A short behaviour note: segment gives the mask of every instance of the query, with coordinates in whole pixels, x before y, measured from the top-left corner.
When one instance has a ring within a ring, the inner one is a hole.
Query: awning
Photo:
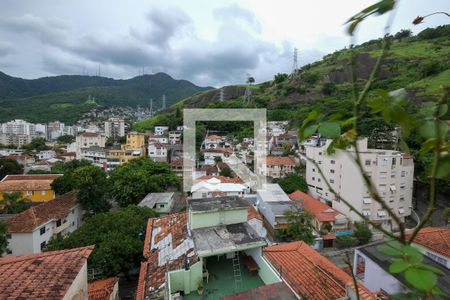
[[[397,191],[396,190],[396,186],[394,185],[390,185],[390,190],[393,192]]]

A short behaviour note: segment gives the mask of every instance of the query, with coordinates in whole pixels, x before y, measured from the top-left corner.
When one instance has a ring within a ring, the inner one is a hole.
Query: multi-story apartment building
[[[169,143],[172,144],[177,144],[181,143],[181,141],[182,131],[169,131]]]
[[[154,127],[155,135],[159,136],[162,135],[164,135],[169,129],[169,127],[167,126],[156,126]]]
[[[1,132],[5,134],[24,135],[35,135],[36,128],[35,124],[19,119],[18,119],[5,123],[1,125]]]
[[[335,154],[328,156],[326,150],[332,140],[328,140],[324,143],[319,143],[315,146],[305,146],[307,158],[314,160],[319,166],[333,189],[344,199],[364,215],[388,229],[396,229],[391,217],[375,200],[371,198],[358,169],[352,158],[356,153],[351,149],[345,151],[337,150]],[[358,146],[365,173],[369,176],[379,193],[392,209],[402,220],[411,214],[411,206],[413,186],[414,163],[411,156],[400,152],[391,150],[369,149],[367,145],[367,139],[358,140]],[[324,202],[348,216],[353,222],[362,219],[331,193],[317,168],[312,162],[308,161],[306,168],[306,178],[309,188],[309,193],[314,197]]]
[[[285,177],[293,172],[294,174],[296,162],[294,158],[290,157],[267,156],[265,160],[261,160],[261,162],[257,162],[260,164],[260,168],[262,175],[268,176],[274,178],[280,178]],[[262,167],[263,164],[265,164],[265,168]]]
[[[112,117],[107,120],[104,125],[105,127],[105,134],[107,138],[112,137],[116,138],[117,137],[121,137],[125,136],[125,122],[123,118]]]
[[[97,133],[89,132],[84,132],[76,136],[76,143],[79,149],[80,148],[85,148],[95,146],[101,147],[105,147],[106,142],[106,138],[105,135]]]
[[[5,145],[12,145],[20,147],[31,142],[33,137],[33,136],[28,135],[24,134],[12,134],[0,133],[0,144]]]
[[[148,146],[148,155],[152,160],[160,162],[167,162],[168,152],[168,150],[167,146],[158,142],[150,142]]]

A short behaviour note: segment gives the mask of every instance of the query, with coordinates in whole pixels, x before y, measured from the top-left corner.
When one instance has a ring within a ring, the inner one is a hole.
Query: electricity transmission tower
[[[298,49],[294,47],[293,60],[291,75],[293,77],[297,77],[298,73]]]
[[[166,108],[166,97],[164,93],[162,96],[162,110],[165,110]]]

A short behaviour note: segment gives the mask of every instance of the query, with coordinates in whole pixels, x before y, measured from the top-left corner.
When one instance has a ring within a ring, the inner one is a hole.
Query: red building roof
[[[109,300],[112,293],[113,293],[115,285],[119,282],[117,277],[112,277],[105,279],[101,280],[97,280],[91,283],[89,283],[88,288],[88,295],[89,295],[88,299],[91,300]]]
[[[266,247],[264,250],[264,255],[275,268],[283,279],[288,283],[300,297],[308,299],[321,300],[338,299],[346,296],[346,287],[353,288],[353,279],[346,273],[305,243],[300,241],[290,243]],[[373,294],[360,284],[358,289],[362,299],[375,299]]]
[[[19,233],[32,232],[37,227],[53,219],[59,219],[63,218],[69,214],[71,209],[77,205],[77,201],[74,192],[70,192],[59,196],[52,200],[32,207],[22,212],[15,215],[11,218],[7,220],[8,225],[7,232],[10,233]]]
[[[26,255],[0,258],[0,299],[63,299],[68,290],[84,265],[95,246],[88,246],[88,247]]]
[[[446,257],[450,259],[450,229],[443,227],[426,227],[421,229],[415,238],[414,243],[418,244]]]
[[[297,201],[302,204],[305,209],[312,214],[318,221],[323,222],[331,222],[335,221],[335,217],[338,215],[343,215],[343,214],[327,205],[307,194],[298,190],[288,195],[292,201]]]
[[[295,165],[295,161],[294,159],[290,157],[272,156],[267,156],[265,161],[267,165]]]

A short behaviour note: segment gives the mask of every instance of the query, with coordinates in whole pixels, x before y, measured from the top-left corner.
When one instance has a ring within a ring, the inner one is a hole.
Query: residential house
[[[81,157],[89,161],[94,165],[104,169],[106,170],[107,168],[107,158],[110,152],[106,149],[98,146],[90,146],[92,147],[82,148],[81,151]]]
[[[17,155],[14,155],[0,156],[0,158],[4,158],[16,160],[18,163],[24,166],[30,165],[34,163],[35,163],[35,159],[33,156],[26,154],[21,154]]]
[[[220,196],[239,196],[241,197],[250,192],[249,187],[233,179],[228,179],[222,176],[218,177],[208,177],[208,179],[197,179],[191,188],[191,195],[192,199],[208,198]]]
[[[186,170],[184,164],[184,159],[181,157],[179,157],[169,163],[171,168],[171,171],[176,175],[180,177],[183,177],[184,172],[194,172],[195,168],[190,169],[188,168],[192,168],[189,166],[188,165]]]
[[[107,170],[109,171],[114,169],[118,166],[129,161],[129,160],[140,157],[146,155],[145,139],[145,135],[140,133],[134,132],[129,132],[126,136],[126,143],[119,148],[115,147],[110,148],[107,153]]]
[[[24,134],[12,134],[0,133],[0,144],[5,145],[13,145],[19,147],[21,147],[31,142],[33,138],[33,136]]]
[[[56,157],[56,152],[53,150],[42,150],[37,153],[36,156],[39,160],[47,160]]]
[[[280,178],[285,177],[290,174],[295,172],[294,168],[297,162],[291,157],[267,156],[265,160],[257,163],[260,164],[265,164],[265,168],[261,168],[262,172],[262,175],[268,176],[274,178]]]
[[[332,247],[336,236],[346,235],[352,233],[349,229],[350,225],[350,221],[345,215],[305,193],[298,190],[288,195],[290,199],[298,202],[303,206],[304,210],[312,214],[313,218],[312,224],[315,230],[320,233],[324,241],[324,247]]]
[[[143,255],[145,259],[141,266],[136,296],[136,300],[151,299],[176,298],[183,294],[186,299],[197,299],[197,289],[201,286],[204,290],[202,297],[206,299],[215,299],[265,285],[276,283],[281,281],[269,265],[262,255],[262,247],[267,244],[248,223],[247,202],[237,197],[224,197],[220,198],[189,200],[188,205],[188,211],[149,220],[147,228]]]
[[[420,229],[414,240],[413,244],[421,250],[427,257],[436,262],[442,265],[448,269],[450,269],[450,228],[442,227],[427,227]]]
[[[175,194],[172,192],[166,192],[162,193],[150,193],[137,205],[144,207],[148,207],[152,209],[156,212],[161,215],[168,214],[170,213],[174,203],[175,198]]]
[[[214,165],[216,164],[215,159],[216,157],[222,159],[220,160],[225,161],[232,154],[231,150],[223,148],[215,148],[211,149],[208,149],[203,151],[205,165]]]
[[[62,176],[62,174],[37,174],[33,175],[8,175],[3,178],[0,182],[0,199],[3,199],[3,193],[20,192],[23,198],[26,198],[34,202],[42,202],[49,201],[55,198],[55,193],[51,187],[51,183],[56,179]]]
[[[76,138],[76,143],[79,149],[84,148],[85,148],[93,146],[103,147],[104,149],[106,142],[106,136],[102,134],[93,132],[85,132],[78,134]]]
[[[266,184],[263,189],[257,190],[257,206],[259,211],[263,217],[264,224],[271,236],[275,237],[278,231],[287,229],[288,223],[285,213],[294,210],[301,210],[302,206],[298,203],[291,200],[278,184]]]
[[[368,190],[364,183],[359,170],[352,158],[355,154],[353,149],[343,150],[338,150],[332,155],[327,155],[327,148],[332,140],[328,140],[321,146],[306,146],[306,156],[318,164],[329,183],[337,193],[357,210],[361,212],[372,221],[377,223],[389,230],[396,230],[395,225],[387,211],[371,198]],[[382,197],[402,221],[411,214],[414,168],[413,157],[407,154],[398,151],[377,149],[368,149],[366,138],[358,141],[358,147],[364,171],[368,175]],[[312,162],[308,161],[306,167],[306,178],[309,188],[309,193],[314,197],[326,203],[346,215],[353,221],[360,221],[361,217],[349,209],[347,205],[334,196],[326,184],[318,169]]]
[[[149,142],[148,149],[148,155],[152,160],[160,162],[167,162],[168,154],[168,150],[167,146],[158,142]]]
[[[169,135],[168,136],[170,145],[171,144],[181,144],[181,141],[182,131],[178,131],[179,130],[175,131],[169,131]]]
[[[286,132],[289,124],[289,121],[270,121],[268,122],[267,123],[267,132],[269,135],[276,136],[280,135]]]
[[[225,136],[215,135],[207,135],[203,143],[203,147],[205,150],[212,149],[222,148],[224,145],[226,138]]]
[[[37,253],[42,252],[51,237],[58,235],[63,236],[76,230],[81,226],[82,216],[82,209],[76,200],[74,192],[70,192],[55,198],[55,199],[30,208],[9,218],[7,224],[8,244],[9,254],[14,255],[19,255],[29,253]]]
[[[29,167],[30,170],[39,170],[43,171],[50,172],[53,165],[53,163],[48,160],[44,160],[46,161],[39,161],[32,164]]]
[[[155,135],[159,136],[164,135],[168,130],[169,132],[169,128],[168,126],[164,126],[158,125],[159,126],[155,126],[154,129]]]
[[[88,300],[119,300],[119,278],[115,277],[112,277],[104,279],[96,280],[88,284]]]
[[[359,297],[357,296],[353,278],[326,258],[321,255],[311,247],[302,241],[297,241],[289,243],[271,246],[264,248],[264,256],[282,279],[293,291],[298,299],[331,300],[340,300],[345,299],[354,300],[358,299],[363,300],[375,300],[379,298],[361,283],[358,283],[358,291]]]
[[[52,299],[75,300],[88,299],[87,260],[95,246],[88,246],[90,247],[77,248],[59,251],[54,251],[42,253],[0,258],[0,290],[2,299]]]
[[[411,291],[403,273],[390,273],[389,268],[394,258],[380,251],[379,247],[387,243],[384,241],[363,246],[355,249],[353,267],[353,271],[359,281],[360,281],[371,291],[376,291],[381,290],[388,294],[407,293]],[[450,269],[444,264],[442,264],[427,254],[423,258],[422,264],[438,270],[442,273],[437,278],[437,287],[446,294],[450,294]],[[440,245],[440,249],[444,249],[447,254],[447,260],[449,255],[448,240],[448,231],[446,240],[433,239],[432,245]],[[425,239],[430,240],[432,238],[438,238],[441,236],[435,232],[430,234],[430,239],[427,237],[427,229],[422,234]],[[434,299],[446,299],[448,298],[436,296]],[[422,250],[427,247],[421,247]]]

